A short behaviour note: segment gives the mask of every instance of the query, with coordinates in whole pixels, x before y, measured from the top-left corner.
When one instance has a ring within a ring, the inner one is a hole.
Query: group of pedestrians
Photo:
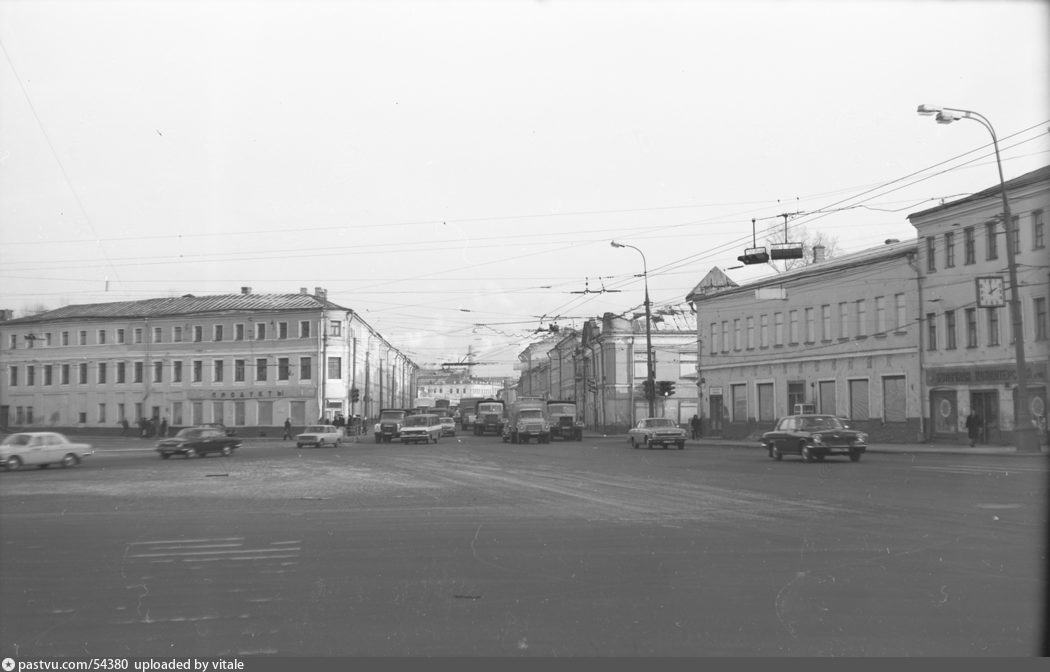
[[[169,427],[167,419],[148,418],[142,417],[137,422],[138,436],[141,438],[168,437]],[[125,417],[118,422],[122,429],[121,436],[126,436],[130,428],[130,424]]]

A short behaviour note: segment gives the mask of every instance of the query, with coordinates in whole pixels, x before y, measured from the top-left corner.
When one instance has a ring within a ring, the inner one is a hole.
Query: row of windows
[[[252,411],[253,418],[259,425],[274,425],[274,401],[252,401],[250,406],[243,401],[233,401],[232,406],[232,418],[227,417],[225,402],[217,401],[210,404],[211,422],[231,423],[235,426],[246,426],[248,419],[248,410]],[[135,421],[140,418],[145,418],[147,410],[142,402],[133,403],[132,416],[128,416],[128,405],[124,403],[115,403],[115,418],[109,418],[110,407],[104,401],[96,404],[95,423],[106,424],[112,420],[118,423],[125,420]],[[205,403],[200,401],[186,403],[175,401],[171,403],[172,425],[181,426],[188,420],[192,424],[200,424],[204,422]],[[15,406],[14,411],[14,425],[19,426],[35,425],[34,407],[30,406]],[[305,408],[302,402],[292,401],[290,410],[294,422],[299,423],[304,415]],[[88,412],[77,410],[71,412],[71,418],[82,425],[88,423]],[[161,417],[162,409],[155,405],[150,411],[154,418]]]
[[[831,304],[776,312],[769,314],[739,318],[710,323],[709,354],[713,354],[790,344],[809,343],[868,336],[871,329],[877,334],[884,334],[891,330],[905,332],[907,325],[907,309],[905,293],[898,293],[891,298],[879,295],[873,299],[873,323],[869,323],[869,308],[867,299],[839,302],[836,307]]]
[[[957,310],[946,310],[939,316],[935,313],[926,313],[926,350],[936,350],[942,346],[946,351],[959,348],[958,334],[960,317]],[[984,345],[991,346],[1001,345],[1001,322],[1005,319],[1010,329],[1010,343],[1014,341],[1013,325],[1009,318],[1009,312],[996,307],[980,309],[984,311],[983,319],[985,340]],[[1047,302],[1046,297],[1033,297],[1032,302],[1032,315],[1033,335],[1035,341],[1045,341],[1048,337],[1048,325]],[[981,345],[979,336],[979,308],[965,308],[961,316],[966,348],[975,348]]]
[[[786,407],[789,413],[799,404],[812,403],[817,413],[841,416],[856,420],[869,420],[873,418],[871,403],[873,382],[866,378],[846,380],[844,385],[834,380],[820,381],[811,387],[808,393],[805,381],[788,381],[784,390],[786,394]],[[728,398],[723,399],[724,413],[730,421],[740,423],[756,420],[763,422],[771,422],[781,415],[775,396],[776,385],[772,382],[729,383]],[[906,378],[902,375],[883,376],[876,390],[882,411],[879,417],[886,422],[904,422],[907,418]]]
[[[271,336],[267,328],[269,323],[259,322],[251,325],[249,330],[244,323],[232,324],[232,332],[227,330],[228,325],[216,324],[207,329],[200,325],[188,327],[181,326],[155,327],[151,329],[151,343],[204,342],[206,333],[212,342],[221,342],[225,340],[242,341],[251,336],[252,340],[265,340]],[[29,333],[20,336],[28,348],[35,348],[38,341],[45,347],[53,347],[54,341],[51,331],[39,334]],[[128,344],[129,329],[117,328],[112,330],[112,342],[116,344]],[[110,341],[110,330],[97,328],[94,332],[94,345],[107,345]],[[273,339],[290,339],[289,322],[277,322]],[[298,321],[298,339],[311,338],[311,320]],[[146,327],[138,327],[130,330],[131,343],[138,344],[144,343]],[[77,345],[89,345],[89,330],[80,330],[75,333]],[[61,330],[58,334],[58,345],[69,346],[73,332]],[[339,337],[342,333],[342,324],[334,320],[329,323],[329,336]],[[12,333],[9,338],[9,349],[17,349],[20,335]],[[167,329],[169,341],[163,340]]]
[[[9,366],[8,380],[10,387],[44,385],[73,385],[73,376],[79,385],[97,384],[102,385],[112,382],[116,384],[143,383],[148,368],[144,361],[130,362],[97,362],[93,366],[88,363],[76,364]],[[267,358],[257,358],[253,360],[234,359],[232,369],[232,382],[247,382],[250,375],[255,382],[264,382],[269,380],[290,381],[296,368],[300,382],[313,380],[313,357],[299,357],[296,367],[291,358],[281,357],[272,362]],[[205,360],[193,360],[188,363],[178,360],[153,362],[148,366],[151,383],[205,383]],[[219,359],[210,361],[209,382],[222,383],[227,381],[227,361]],[[327,379],[342,379],[342,357],[327,357]],[[94,381],[89,380],[90,369],[94,370]]]
[[[977,228],[971,226],[961,229],[961,242],[955,231],[943,233],[941,239],[943,246],[943,268],[952,268],[957,265],[957,241],[961,243],[962,265],[971,265],[976,263]],[[1031,250],[1040,250],[1045,248],[1044,210],[1035,210],[1030,214]],[[984,223],[983,236],[985,243],[985,260],[991,261],[999,258],[998,230],[998,222],[994,220]],[[930,273],[936,272],[938,267],[936,250],[937,244],[937,236],[928,236],[926,240],[926,270]],[[1015,253],[1022,249],[1020,217],[1013,215],[1011,224],[1012,244]]]

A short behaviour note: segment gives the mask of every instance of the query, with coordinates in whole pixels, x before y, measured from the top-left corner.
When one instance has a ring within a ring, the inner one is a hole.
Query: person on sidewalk
[[[283,440],[290,440],[292,437],[292,425],[290,419],[286,418],[284,425],[284,429]]]
[[[980,430],[983,424],[981,417],[977,414],[975,410],[971,408],[969,413],[966,418],[965,423],[971,447],[975,446],[976,442],[979,438]]]
[[[697,414],[691,417],[690,423],[692,431],[692,439],[699,439],[701,432],[701,421]]]

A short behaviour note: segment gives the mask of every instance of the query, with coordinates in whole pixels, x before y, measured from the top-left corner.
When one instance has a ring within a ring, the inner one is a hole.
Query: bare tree
[[[42,303],[38,303],[26,307],[20,310],[20,314],[19,317],[26,317],[41,314],[53,310]]]
[[[823,259],[830,259],[838,254],[838,243],[836,238],[823,231],[817,231],[811,234],[804,226],[789,227],[787,231],[788,240],[785,241],[785,230],[783,224],[772,224],[766,229],[766,245],[786,243],[802,243],[802,258],[781,260],[782,267],[777,269],[781,272],[788,271],[815,263],[813,251],[815,247],[823,247]]]

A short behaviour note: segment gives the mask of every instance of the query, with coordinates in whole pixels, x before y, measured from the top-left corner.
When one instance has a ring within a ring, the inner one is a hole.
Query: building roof
[[[940,211],[953,209],[961,205],[994,197],[998,197],[1001,192],[1000,184],[995,185],[961,199],[942,204],[931,208],[908,215],[908,219],[926,216]],[[1007,192],[1036,183],[1050,180],[1050,166],[1045,166],[1005,182]]]
[[[792,280],[802,279],[812,275],[821,274],[831,271],[840,270],[877,262],[914,253],[917,249],[917,239],[905,241],[890,240],[883,245],[836,257],[821,262],[810,264],[782,273],[762,278],[737,286],[728,287],[720,291],[705,291],[709,288],[698,285],[687,295],[686,300],[690,302],[702,301],[707,298],[715,298],[742,291],[748,292],[761,288],[781,285]]]
[[[340,306],[310,294],[241,294],[206,296],[186,295],[175,297],[119,302],[71,305],[34,315],[5,321],[4,325],[19,324],[29,324],[62,320],[107,319],[138,319],[154,317],[166,317],[207,313],[228,313],[232,312],[249,313],[281,311],[319,310],[323,308],[333,310],[348,310]]]

